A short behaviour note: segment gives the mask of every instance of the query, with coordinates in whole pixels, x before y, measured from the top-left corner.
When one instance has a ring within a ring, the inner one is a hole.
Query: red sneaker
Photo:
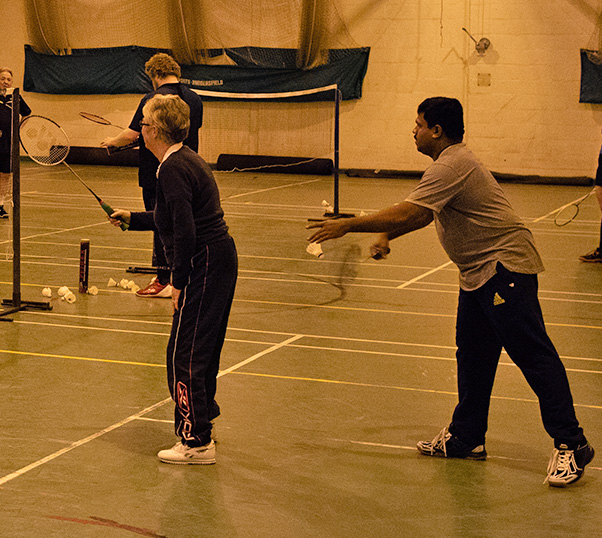
[[[138,297],[156,298],[171,298],[173,286],[169,283],[165,284],[161,284],[155,277],[148,286],[135,292]]]

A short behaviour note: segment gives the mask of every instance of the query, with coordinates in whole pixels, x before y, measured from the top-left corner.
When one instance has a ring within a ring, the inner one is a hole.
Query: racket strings
[[[29,116],[22,121],[20,132],[20,140],[22,146],[31,159],[40,164],[47,166],[51,166],[56,165],[64,161],[68,155],[70,150],[70,143],[66,134],[60,126],[49,119],[38,116]]]

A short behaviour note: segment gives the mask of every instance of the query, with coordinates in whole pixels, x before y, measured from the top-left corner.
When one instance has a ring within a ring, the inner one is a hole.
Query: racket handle
[[[102,208],[109,217],[114,213],[114,210],[108,204],[103,201],[100,202]],[[128,229],[129,228],[129,224],[123,221],[122,221],[120,225],[120,228],[124,231]]]
[[[111,155],[127,150],[135,148],[139,146],[139,142],[137,140],[135,141],[130,143],[126,145],[120,146],[106,146],[107,152],[110,156]]]

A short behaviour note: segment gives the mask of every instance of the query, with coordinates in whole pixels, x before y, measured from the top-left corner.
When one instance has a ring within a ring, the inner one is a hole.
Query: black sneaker
[[[9,214],[5,211],[4,206],[0,206],[0,219],[7,219],[9,218]]]
[[[602,263],[602,251],[598,248],[587,254],[580,256],[579,255],[579,260],[583,262],[592,263]]]
[[[466,444],[458,438],[452,435],[446,427],[431,441],[420,441],[416,444],[418,449],[423,455],[451,458],[458,458],[474,460],[486,460],[487,454],[484,445],[472,446]]]
[[[559,487],[564,487],[575,482],[580,479],[583,474],[585,466],[592,461],[595,451],[588,442],[574,450],[570,450],[566,444],[562,444],[555,448],[549,462],[547,470],[547,476],[543,483],[548,482],[550,486]]]

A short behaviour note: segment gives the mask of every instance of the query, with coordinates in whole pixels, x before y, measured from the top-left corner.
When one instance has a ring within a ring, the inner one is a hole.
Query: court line
[[[227,202],[236,198],[257,194],[270,191],[299,186],[317,182],[323,181],[323,178],[316,179],[295,183],[291,183],[263,189],[242,193],[221,198],[220,202]]]
[[[333,305],[325,305],[306,303],[296,303],[290,302],[288,303],[275,301],[257,300],[235,298],[234,302],[243,302],[255,304],[260,304],[293,307],[314,308],[361,312],[385,314],[395,314],[402,315],[447,318],[456,318],[456,314],[441,314],[421,312],[415,312],[398,310],[378,309],[339,306]],[[550,322],[546,321],[546,326],[552,326],[570,328],[576,328],[602,330],[602,326],[559,323]]]
[[[436,272],[447,267],[453,263],[451,260],[414,278],[396,287],[396,289],[402,289]]]
[[[29,239],[46,236],[64,233],[85,229],[107,224],[107,222],[100,222],[98,223],[80,226],[78,227],[61,229],[50,232],[48,232],[22,237],[21,240],[22,241]],[[10,242],[8,241],[0,242],[0,245],[5,244]]]
[[[434,349],[456,350],[456,346],[418,343],[369,339],[312,334],[304,334],[303,337],[307,339],[328,340],[363,343],[374,345],[387,345]],[[128,324],[145,324],[171,326],[170,322],[165,321],[126,319],[119,319],[100,317],[87,317],[86,319],[101,321],[122,321]],[[286,332],[228,327],[228,332],[242,332],[258,334],[268,334],[276,336],[291,336],[295,333]],[[16,320],[13,323],[22,324],[32,324],[71,328],[88,329],[89,326],[57,324]],[[246,343],[262,345],[270,345],[272,342],[238,339],[227,337],[225,341],[237,343]],[[583,357],[567,355],[561,355],[561,359],[583,361],[602,362],[602,359],[591,357]],[[80,318],[80,316],[73,314],[30,312],[26,314],[72,318]],[[411,357],[414,355],[400,354],[385,352],[374,352],[362,350],[344,349],[345,352],[369,353],[397,356],[407,356]],[[168,332],[163,333],[128,330],[124,329],[113,329],[113,331],[135,334],[145,334],[167,336]],[[336,351],[343,348],[336,348],[316,346],[297,345],[290,347],[330,350]],[[420,355],[417,357],[428,358],[440,358]],[[97,331],[103,328],[92,328]],[[13,352],[8,350],[4,352]]]
[[[129,423],[172,401],[170,397],[148,407],[140,411],[89,436],[74,442],[68,446],[9,474],[0,478],[0,486],[65,454],[96,439]],[[302,335],[294,335],[294,336],[261,352],[256,354],[241,362],[219,373],[218,378],[229,373],[233,373],[239,368],[250,363],[259,358],[273,351],[277,350],[302,337]]]
[[[416,452],[417,448],[414,446],[398,445],[379,443],[335,438],[328,438],[327,440],[344,443],[354,444],[363,446],[367,446],[379,448],[388,448],[400,450],[406,450]],[[515,458],[504,456],[491,455],[489,453],[487,459],[496,459],[508,461],[526,462],[535,463],[535,460],[520,458]],[[586,469],[601,471],[602,467],[595,467],[590,465]]]
[[[250,372],[232,372],[236,375],[298,381],[304,381],[317,383],[352,386],[367,388],[387,389],[399,391],[414,392],[430,394],[457,396],[457,392],[453,391],[445,391],[433,389],[423,389],[419,388],[356,382],[305,377],[301,376],[291,376]],[[517,402],[539,404],[539,400],[528,398],[522,398],[492,395],[490,399]],[[602,405],[584,404],[573,403],[575,407],[598,410],[602,410]]]

